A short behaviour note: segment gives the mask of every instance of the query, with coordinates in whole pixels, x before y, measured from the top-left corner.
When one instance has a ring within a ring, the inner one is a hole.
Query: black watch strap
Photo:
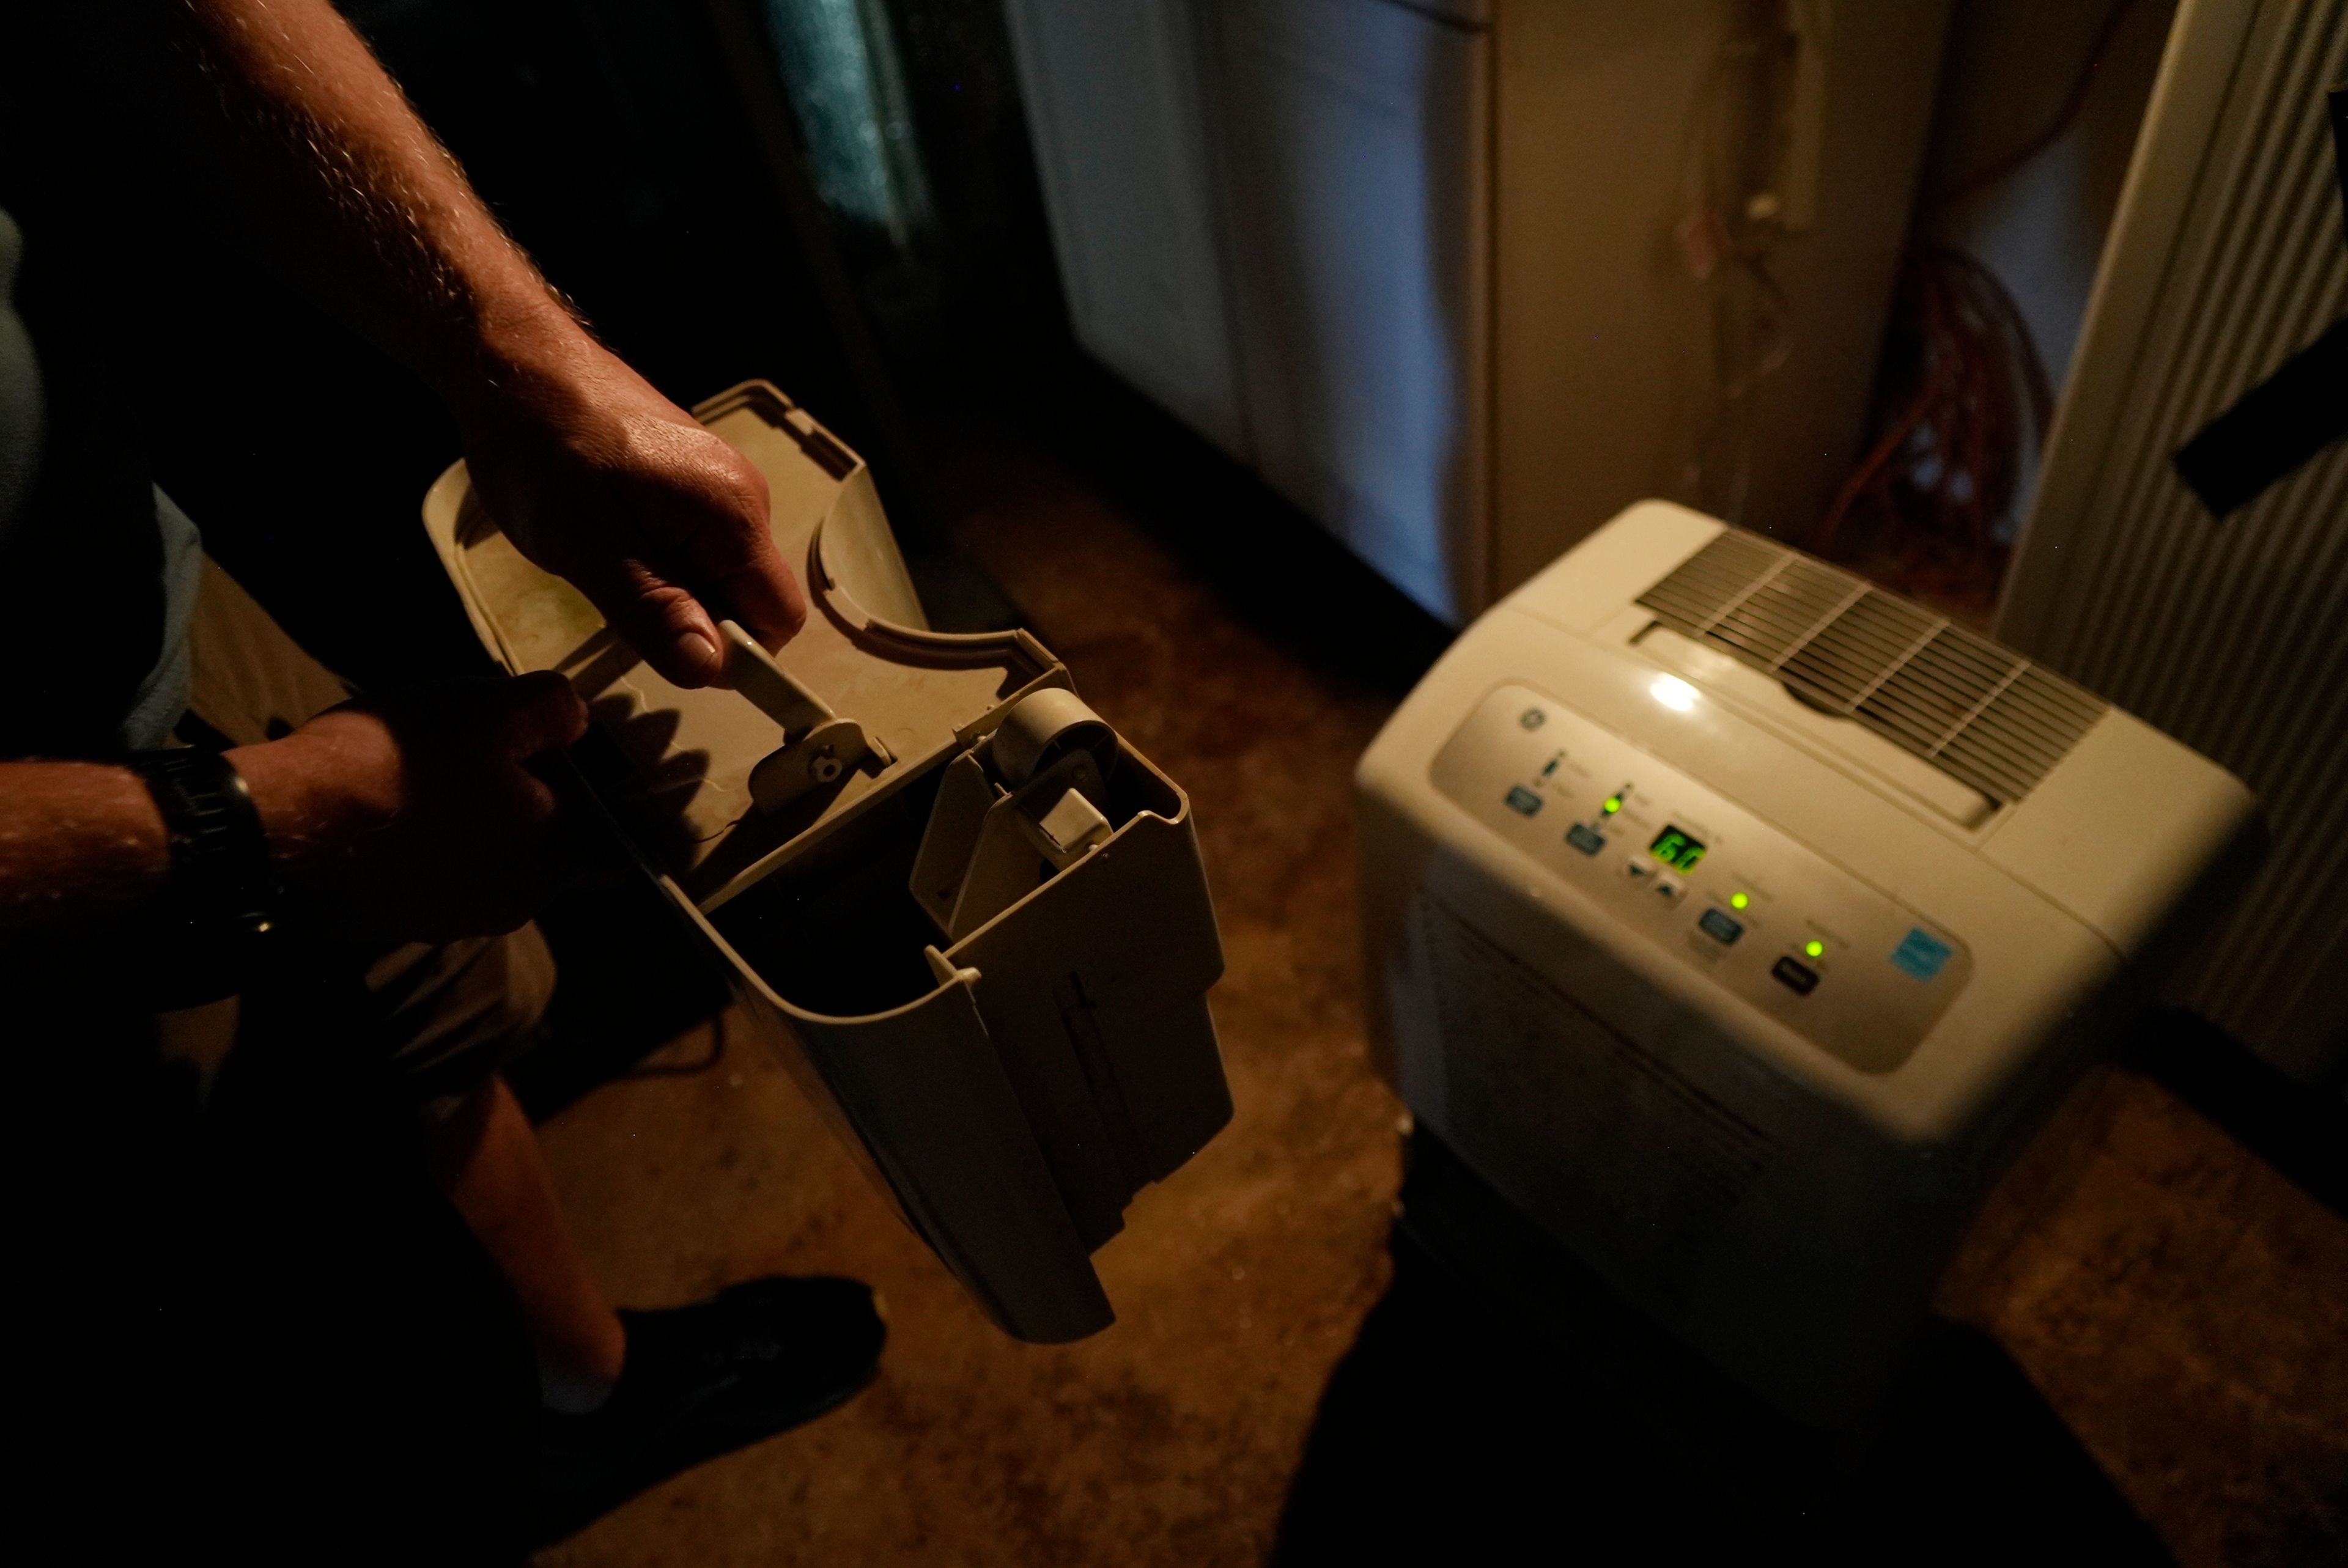
[[[125,764],[140,777],[156,802],[170,836],[171,884],[149,928],[142,966],[149,1004],[162,1009],[190,1007],[242,990],[280,918],[283,897],[271,865],[265,834],[243,778],[223,755],[202,748],[185,747],[133,753]]]

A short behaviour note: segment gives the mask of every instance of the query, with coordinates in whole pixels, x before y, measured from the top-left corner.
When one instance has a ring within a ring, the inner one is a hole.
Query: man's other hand
[[[560,675],[541,673],[513,679],[457,681],[414,689],[385,702],[359,702],[331,710],[280,740],[227,753],[251,787],[281,880],[305,912],[336,935],[376,945],[499,933],[520,927],[558,886],[566,868],[564,825],[552,792],[525,764],[579,738],[588,722],[584,706]]]
[[[573,583],[662,676],[684,687],[718,682],[724,663],[716,620],[735,618],[771,651],[797,633],[807,613],[800,587],[771,541],[767,484],[756,466],[664,397],[623,363],[579,333],[553,355],[506,374],[457,403],[472,485],[492,516],[527,558]]]

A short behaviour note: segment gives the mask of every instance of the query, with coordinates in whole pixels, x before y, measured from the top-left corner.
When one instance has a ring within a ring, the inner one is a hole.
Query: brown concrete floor
[[[870,1190],[776,1064],[705,1028],[654,1058],[675,1073],[608,1084],[551,1121],[543,1137],[567,1208],[594,1266],[623,1302],[672,1303],[760,1271],[842,1272],[875,1282],[888,1301],[892,1336],[879,1381],[840,1412],[676,1479],[541,1557],[541,1563],[1246,1563],[1264,1561],[1324,1384],[1386,1285],[1399,1107],[1365,1061],[1353,932],[1350,766],[1404,685],[1370,653],[1315,654],[1240,569],[1206,571],[1145,485],[1113,492],[1028,446],[964,446],[948,499],[957,543],[998,579],[1093,702],[1193,794],[1230,965],[1213,999],[1238,1110],[1233,1124],[1185,1170],[1138,1198],[1097,1263],[1121,1321],[1083,1345],[1026,1348],[994,1332]],[[1944,1292],[1948,1310],[1994,1336],[2182,1564],[2348,1562],[2348,1226],[2149,1079],[2111,1073],[1995,1200]]]

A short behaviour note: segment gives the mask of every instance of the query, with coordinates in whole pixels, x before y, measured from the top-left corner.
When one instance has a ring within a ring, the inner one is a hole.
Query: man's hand
[[[657,393],[631,369],[572,327],[573,340],[558,346],[555,369],[517,369],[456,400],[475,492],[525,557],[580,588],[617,631],[666,679],[686,688],[715,683],[724,667],[716,619],[735,618],[771,650],[799,630],[807,611],[800,588],[771,540],[765,478],[747,459]]]
[[[558,886],[565,865],[563,827],[553,794],[524,764],[578,738],[588,723],[584,707],[561,677],[545,672],[519,679],[453,682],[420,688],[382,703],[357,702],[333,709],[281,740],[228,753],[250,787],[282,880],[306,914],[337,935],[376,946],[503,932],[520,927]]]

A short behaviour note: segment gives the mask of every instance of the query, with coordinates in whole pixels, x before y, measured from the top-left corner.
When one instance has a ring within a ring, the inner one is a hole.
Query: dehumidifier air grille
[[[1776,677],[1806,702],[1858,721],[1996,801],[2019,800],[2068,752],[2108,705],[2014,653],[1846,572],[1746,532],[1725,529],[1638,600],[1671,625]]]

